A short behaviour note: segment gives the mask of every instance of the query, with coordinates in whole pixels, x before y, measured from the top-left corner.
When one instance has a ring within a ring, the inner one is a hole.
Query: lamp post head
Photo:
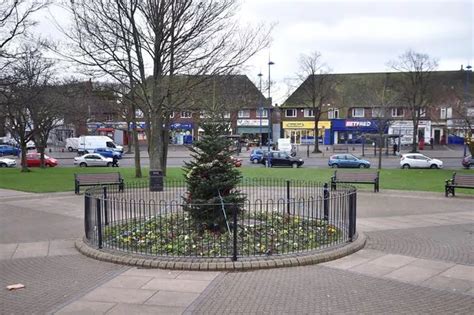
[[[472,67],[469,65],[467,66],[466,67],[467,71],[471,71]]]
[[[270,66],[276,64],[272,61],[269,61],[268,64]]]

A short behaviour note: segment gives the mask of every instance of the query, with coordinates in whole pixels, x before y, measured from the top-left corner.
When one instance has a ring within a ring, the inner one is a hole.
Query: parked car
[[[369,161],[362,159],[359,158],[351,154],[337,154],[332,156],[331,156],[328,161],[328,165],[333,168],[370,168],[371,165]]]
[[[287,152],[281,151],[270,151],[272,152],[267,152],[264,156],[261,161],[262,164],[266,164],[268,158],[271,164],[271,167],[276,166],[290,166],[294,168],[301,167],[304,163],[304,162],[301,158],[292,156]]]
[[[105,157],[109,158],[113,158],[114,156],[118,159],[122,159],[122,153],[118,152],[120,151],[115,151],[114,149],[106,148],[98,148],[92,151],[94,152],[91,153],[97,153]]]
[[[96,153],[90,153],[79,157],[75,157],[74,160],[74,165],[78,165],[81,167],[97,166],[101,166],[112,167],[113,163],[113,159],[112,158],[108,158]]]
[[[416,153],[410,153],[406,154],[403,154],[400,159],[400,164],[401,168],[407,169],[410,168],[430,168],[435,169],[444,167],[443,166],[443,162],[440,160],[431,158],[422,154]]]
[[[264,156],[268,151],[268,149],[261,148],[263,149],[253,149],[251,152],[250,157],[250,161],[255,164],[260,163],[261,163],[262,160]]]
[[[21,150],[13,146],[9,145],[0,145],[0,156],[9,155],[19,156]]]
[[[466,168],[469,169],[474,168],[474,159],[471,155],[467,155],[469,156],[464,157],[462,161],[462,165]]]
[[[123,153],[123,146],[115,144],[113,140],[109,137],[105,136],[80,136],[79,139],[78,149],[78,153],[92,153],[95,149],[100,148],[110,148]]]
[[[234,157],[231,157],[232,163],[233,163],[235,167],[241,167],[242,165],[242,159]]]
[[[9,158],[0,158],[0,168],[9,167],[15,167],[16,165],[16,160]]]
[[[26,155],[26,159],[27,167],[39,167],[40,165],[40,153],[35,152],[33,153],[29,153]],[[44,155],[44,162],[46,167],[54,167],[58,165],[58,161],[55,159],[46,155]]]

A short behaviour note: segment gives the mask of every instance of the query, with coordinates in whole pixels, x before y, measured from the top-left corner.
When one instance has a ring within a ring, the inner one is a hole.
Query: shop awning
[[[267,133],[269,132],[268,127],[261,127],[263,128],[257,127],[238,127],[237,129],[237,133],[240,134],[259,134],[260,132],[263,133]]]

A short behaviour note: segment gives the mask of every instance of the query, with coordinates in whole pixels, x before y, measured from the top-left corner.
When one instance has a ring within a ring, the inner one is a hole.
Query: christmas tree
[[[185,165],[184,169],[188,189],[188,193],[185,199],[185,203],[184,210],[189,212],[196,224],[202,229],[208,229],[225,231],[228,227],[228,223],[232,218],[232,214],[233,210],[240,211],[246,198],[245,195],[236,189],[241,179],[240,171],[234,166],[231,155],[233,152],[231,148],[232,142],[226,136],[228,133],[228,122],[203,122],[200,127],[204,130],[204,134],[199,141],[194,142],[193,147],[190,148],[193,160]]]

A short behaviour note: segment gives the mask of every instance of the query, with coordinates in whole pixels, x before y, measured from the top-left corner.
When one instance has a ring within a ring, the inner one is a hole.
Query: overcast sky
[[[458,70],[462,65],[473,64],[474,54],[473,26],[474,6],[472,0],[282,0],[241,0],[240,20],[245,24],[256,24],[262,22],[275,25],[272,35],[273,40],[270,48],[262,52],[250,61],[245,73],[252,81],[257,82],[257,74],[261,71],[266,79],[268,75],[268,57],[276,64],[271,67],[271,78],[275,83],[271,90],[275,103],[282,103],[292,88],[288,88],[287,81],[297,77],[299,55],[317,50],[323,55],[323,59],[335,73],[370,72],[388,71],[387,62],[394,59],[408,49],[425,53],[439,60],[439,70]],[[57,37],[57,33],[47,18],[41,17],[38,31],[47,36]],[[57,8],[52,7],[48,10],[62,22],[67,21]]]

